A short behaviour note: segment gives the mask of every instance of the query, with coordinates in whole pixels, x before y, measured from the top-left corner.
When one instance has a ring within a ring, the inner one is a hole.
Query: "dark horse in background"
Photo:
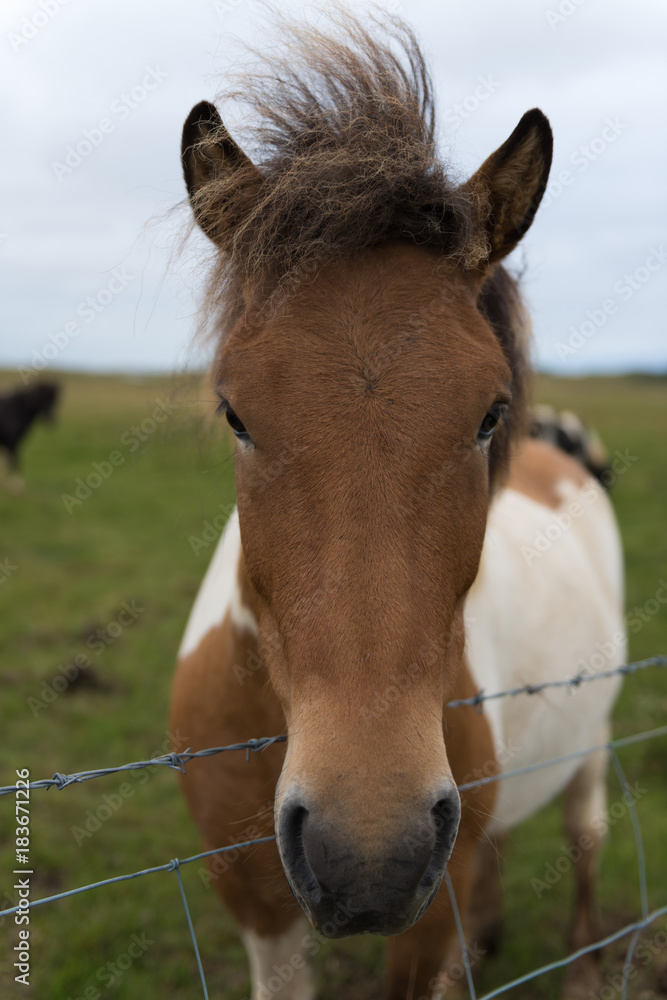
[[[18,449],[30,428],[37,418],[53,423],[60,389],[56,383],[41,381],[29,387],[8,390],[0,393],[0,448],[7,453],[10,471],[18,475],[19,469]]]

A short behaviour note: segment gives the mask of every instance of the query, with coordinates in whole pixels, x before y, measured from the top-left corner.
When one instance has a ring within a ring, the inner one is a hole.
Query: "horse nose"
[[[316,928],[328,937],[342,937],[362,933],[393,935],[408,929],[425,911],[438,889],[454,844],[460,817],[460,799],[454,783],[448,782],[420,808],[411,808],[409,818],[399,833],[384,834],[378,823],[372,850],[362,850],[355,840],[353,818],[349,828],[338,822],[334,811],[322,808],[296,790],[288,791],[283,799],[278,816],[278,844],[284,868],[295,895]]]

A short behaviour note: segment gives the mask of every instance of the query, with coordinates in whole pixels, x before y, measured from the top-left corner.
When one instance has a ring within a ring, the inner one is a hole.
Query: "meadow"
[[[56,425],[38,425],[23,448],[25,492],[14,496],[0,478],[0,730],[2,734],[1,785],[14,783],[16,769],[28,768],[32,779],[149,758],[169,749],[167,713],[174,660],[184,625],[220,527],[234,500],[232,444],[208,416],[215,404],[204,384],[194,379],[106,377],[60,374],[64,397]],[[16,928],[11,917],[0,920],[0,996],[50,1000],[112,998],[183,1000],[201,996],[193,951],[175,874],[161,872],[38,907],[31,919],[32,985],[16,985],[13,968]],[[617,378],[539,379],[538,400],[573,410],[598,429],[619,470],[611,491],[626,551],[630,657],[635,660],[667,652],[667,380],[645,376]],[[32,896],[37,898],[191,855],[199,850],[197,833],[187,813],[174,771],[159,768],[31,794]],[[480,994],[532,968],[565,955],[573,883],[566,875],[541,892],[535,886],[564,853],[559,803],[554,803],[515,831],[505,851],[506,931],[500,954],[480,962],[473,971]],[[638,743],[620,752],[635,797],[647,861],[649,905],[667,905],[667,739]],[[240,1000],[250,993],[245,953],[234,926],[194,863],[181,870],[212,999]],[[321,1000],[380,1000],[384,943],[377,937],[323,943],[315,962]],[[613,822],[600,868],[600,930],[607,935],[640,915],[636,848],[627,808]],[[667,718],[667,670],[654,668],[627,679],[614,713],[614,737],[662,726]],[[667,919],[643,932],[641,959],[629,995],[649,999],[667,994]],[[14,797],[0,798],[0,908],[13,904]],[[557,971],[511,993],[512,998],[559,998],[563,974]],[[601,961],[611,984],[622,965],[626,940],[607,949]],[[609,803],[622,803],[621,788],[610,769]],[[10,383],[11,374],[0,372],[0,384]]]

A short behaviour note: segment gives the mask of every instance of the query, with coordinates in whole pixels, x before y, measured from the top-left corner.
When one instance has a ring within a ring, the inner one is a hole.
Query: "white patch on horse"
[[[238,577],[239,562],[241,555],[241,540],[238,513],[236,508],[229,518],[200,588],[185,630],[178,657],[183,658],[196,650],[205,635],[213,628],[221,624],[228,611],[234,625],[241,630],[246,630],[258,636],[258,624],[252,610],[242,603]]]
[[[591,481],[580,488],[565,480],[557,486],[564,503],[557,511],[512,489],[503,490],[491,506],[479,573],[466,601],[466,635],[468,660],[476,687],[488,693],[609,670],[625,662],[626,652],[623,612],[622,556],[612,508],[603,490]],[[619,676],[573,688],[555,688],[536,695],[518,695],[484,703],[484,712],[490,724],[502,773],[585,749],[593,744],[611,709],[621,683]],[[490,831],[499,832],[510,828],[549,801],[565,786],[582,762],[582,757],[501,781]],[[539,557],[527,562],[521,548],[534,546],[538,534],[548,538],[547,528],[576,501],[577,513]]]
[[[305,944],[316,941],[306,919],[300,916],[286,933],[277,937],[262,937],[253,931],[246,929],[241,932],[248,955],[252,982],[252,1000],[314,1000],[315,994],[309,963],[309,951]]]

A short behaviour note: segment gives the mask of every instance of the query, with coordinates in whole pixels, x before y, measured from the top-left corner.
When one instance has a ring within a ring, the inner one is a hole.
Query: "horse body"
[[[42,381],[29,386],[0,393],[0,448],[6,451],[10,471],[18,476],[19,468],[18,448],[34,421],[39,418],[51,423],[55,418],[55,410],[60,390],[58,384]],[[16,480],[17,488],[22,488],[20,477]]]
[[[614,517],[606,494],[579,466],[548,445],[527,443],[516,457],[507,484],[491,505],[478,576],[466,600],[466,653],[470,668],[470,684],[462,683],[453,695],[462,697],[563,680],[580,672],[585,678],[624,662],[625,651],[622,612],[622,560]],[[218,544],[192,610],[181,645],[171,725],[199,747],[245,741],[250,734],[273,735],[284,731],[286,721],[271,687],[259,644],[259,627],[244,567],[238,512],[234,510]],[[471,782],[581,751],[608,740],[608,717],[619,687],[618,677],[589,684],[484,702],[483,717],[489,728],[487,751],[454,765],[458,783]],[[210,880],[239,921],[249,955],[257,1000],[274,971],[297,954],[305,960],[318,949],[289,890],[275,846],[259,847],[229,864],[222,854],[210,862]],[[279,743],[247,762],[239,755],[192,762],[182,783],[208,849],[272,834],[274,791],[284,764],[285,748]],[[497,794],[483,821],[492,856],[482,896],[483,926],[498,916],[488,910],[493,893],[487,881],[499,878],[495,840],[553,798],[579,776],[575,815],[570,814],[570,834],[575,844],[585,834],[600,843],[605,808],[604,753],[594,758],[575,759],[497,782]],[[275,995],[293,1000],[309,1000],[314,994],[306,964],[290,984],[281,986]],[[544,553],[534,543],[571,508],[580,512]],[[587,944],[592,931],[590,901],[579,903],[580,943]],[[452,709],[443,717],[450,741],[456,744],[459,719],[468,709]],[[429,982],[446,946],[445,932],[428,965]],[[579,603],[588,613],[568,621],[568,611]],[[369,725],[385,702],[368,706]],[[590,891],[591,874],[583,877],[582,896]]]
[[[526,326],[516,285],[500,263],[527,231],[546,186],[551,158],[551,129],[541,111],[528,112],[508,139],[464,185],[454,186],[437,160],[428,76],[410,30],[391,20],[388,40],[380,44],[349,14],[333,39],[314,28],[294,34],[292,49],[250,93],[264,123],[258,139],[268,156],[256,167],[230,137],[212,104],[197,104],[184,125],[181,159],[196,221],[219,249],[208,301],[222,310],[214,375],[221,410],[236,435],[237,516],[231,518],[186,628],[174,687],[171,724],[185,745],[200,748],[286,732],[288,741],[252,758],[225,755],[190,762],[182,785],[207,850],[276,833],[276,843],[208,862],[211,880],[241,926],[252,966],[254,1000],[309,1000],[313,995],[306,959],[319,948],[304,919],[328,937],[374,932],[390,937],[389,1000],[435,996],[457,926],[443,881],[446,867],[460,910],[480,919],[471,934],[491,938],[499,896],[485,873],[498,867],[488,852],[508,828],[566,786],[566,825],[572,841],[591,840],[575,865],[577,893],[573,939],[578,947],[594,940],[592,891],[603,826],[605,751],[502,781],[474,781],[601,743],[617,684],[604,680],[578,689],[456,707],[450,701],[571,675],[583,659],[586,672],[617,663],[623,656],[619,544],[607,500],[576,462],[523,436],[528,374]],[[571,966],[579,991],[596,987],[593,959]]]
[[[491,505],[479,574],[466,600],[467,653],[477,688],[489,693],[573,678],[578,674],[586,678],[625,663],[625,634],[623,618],[622,556],[615,518],[604,490],[571,460],[545,445],[525,442],[506,487]],[[620,686],[620,676],[572,687],[486,701],[483,707],[492,729],[497,755],[504,773],[587,749],[608,739],[608,717]],[[489,832],[504,832],[540,808],[562,790],[582,764],[578,758],[500,782]],[[553,480],[553,495],[549,495],[540,479],[546,466]],[[586,613],[568,618],[576,608],[586,608]]]

